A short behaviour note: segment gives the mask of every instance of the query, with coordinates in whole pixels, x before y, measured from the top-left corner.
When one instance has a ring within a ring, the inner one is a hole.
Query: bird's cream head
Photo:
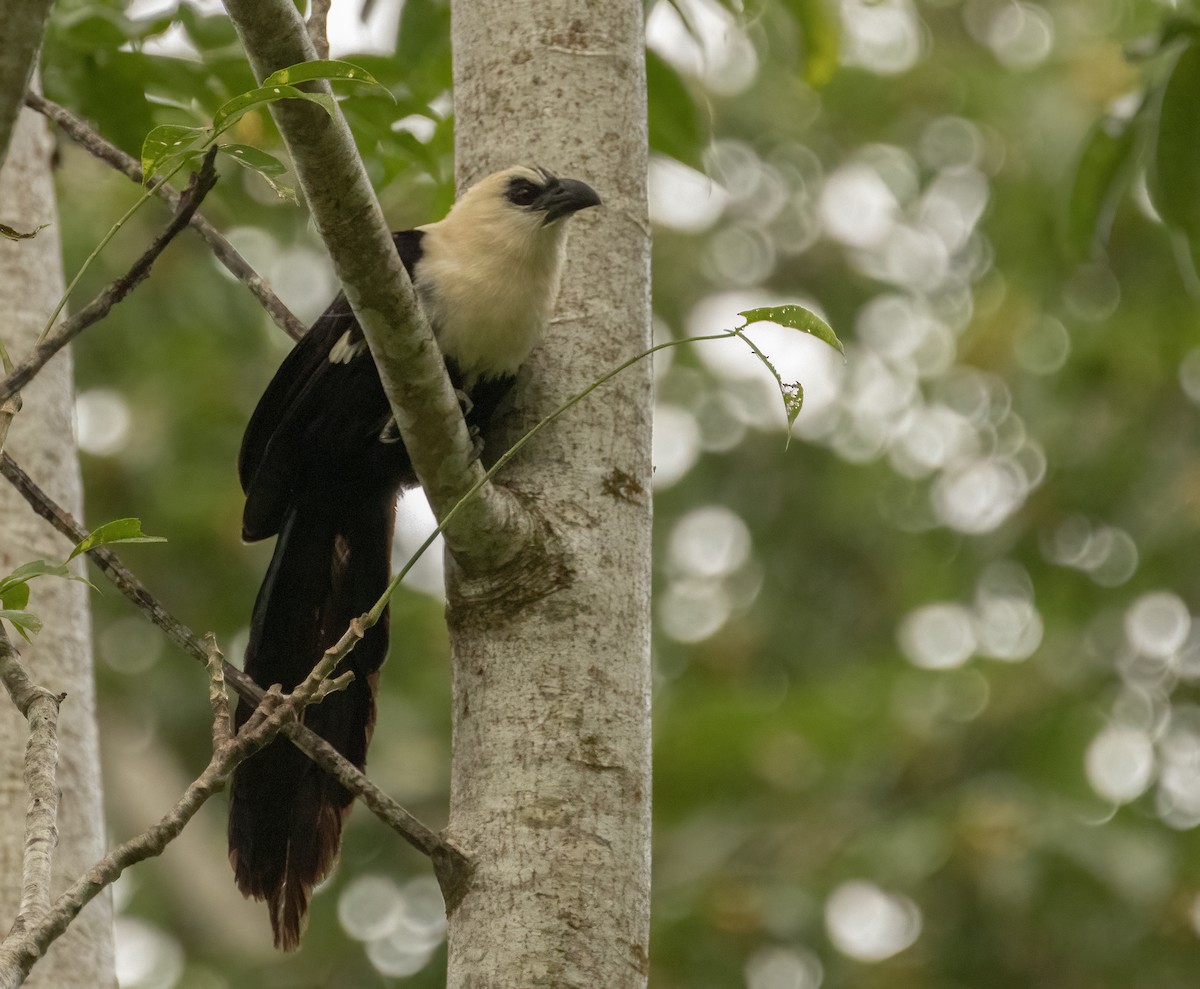
[[[583,181],[559,177],[541,167],[514,166],[491,174],[471,186],[459,199],[439,226],[453,229],[455,235],[488,240],[505,244],[511,249],[545,249],[562,241],[565,220],[577,212],[600,203],[599,195]]]
[[[543,168],[513,166],[483,178],[464,192],[445,219],[421,228],[427,235],[422,244],[425,254],[417,270],[416,288],[444,352],[453,357],[466,375],[514,373],[544,331],[552,313],[565,256],[565,220],[577,212],[600,203],[598,194],[583,181],[559,177]]]

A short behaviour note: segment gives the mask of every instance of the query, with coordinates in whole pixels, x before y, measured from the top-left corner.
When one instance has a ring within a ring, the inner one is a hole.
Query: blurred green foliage
[[[757,0],[747,4],[661,0],[647,5],[655,218],[654,305],[660,337],[715,332],[752,307],[800,302],[818,309],[847,344],[847,365],[817,342],[749,331],[807,400],[786,454],[777,393],[724,342],[671,350],[658,363],[655,871],[652,982],[658,989],[867,987],[1185,989],[1200,965],[1200,638],[1191,615],[1200,600],[1197,297],[1189,250],[1200,238],[1195,10],[1148,0]],[[77,346],[89,520],[135,515],[170,544],[121,553],[174,612],[199,631],[212,629],[235,661],[269,548],[240,545],[235,455],[245,421],[289,342],[187,235],[162,257],[153,278]],[[427,876],[427,865],[360,811],[353,816],[339,873],[318,896],[301,956],[274,956],[262,910],[242,904],[224,868],[223,813],[218,801],[161,860],[139,867],[118,890],[128,987],[368,987],[400,984],[386,955],[348,936],[338,918],[362,876]],[[116,1],[67,0],[57,4],[43,62],[45,89],[133,155],[154,125],[198,126],[254,83],[226,20],[201,3],[132,14]],[[174,654],[115,593],[94,597],[111,826],[118,839],[154,820],[206,760],[208,732],[203,670]],[[398,229],[441,215],[453,196],[448,8],[444,0],[407,0],[381,53],[335,52],[369,71],[391,94],[358,89],[341,100],[389,218]],[[370,767],[381,784],[435,827],[445,818],[449,736],[446,646],[438,599],[402,589]],[[335,291],[304,217],[251,173],[229,167],[203,208],[305,319]],[[58,188],[68,271],[72,271],[139,190],[64,142]],[[79,290],[83,298],[123,270],[162,219],[155,203],[109,246]],[[287,160],[268,114],[248,112],[230,139]],[[441,985],[441,953],[404,984]]]

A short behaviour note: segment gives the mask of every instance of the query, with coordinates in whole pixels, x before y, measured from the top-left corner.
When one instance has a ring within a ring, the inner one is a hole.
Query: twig
[[[304,681],[290,694],[284,696],[277,685],[267,692],[241,731],[216,745],[208,765],[166,816],[141,834],[118,846],[93,866],[33,922],[27,922],[23,930],[14,929],[0,946],[0,986],[20,985],[38,959],[99,891],[116,880],[127,867],[159,854],[174,840],[204,803],[223,787],[236,766],[270,742],[287,725],[298,724],[306,707],[321,700],[339,684],[344,687],[349,680],[342,676],[331,682],[325,679],[362,636],[362,625],[356,620],[335,646],[329,650]],[[220,669],[219,654],[213,650],[211,667]]]
[[[311,10],[306,26],[311,41],[316,51],[318,58],[326,60],[329,56],[329,44],[327,32],[327,22],[332,0],[311,0]]]
[[[216,173],[213,164],[216,152],[215,146],[207,154],[199,172],[195,175],[180,199],[179,209],[168,225],[143,255],[119,278],[76,314],[63,322],[55,333],[43,341],[0,382],[0,402],[6,401],[28,383],[54,355],[86,328],[101,319],[148,275],[153,264],[170,242],[187,224],[195,210],[216,181]]]
[[[205,637],[205,642],[208,648],[207,664],[210,676],[209,689],[209,698],[212,715],[212,739],[215,752],[234,735],[224,672],[224,660],[214,634],[210,632]]]
[[[0,451],[3,451],[13,417],[20,411],[22,403],[19,395],[14,395],[0,403]]]
[[[421,822],[380,789],[326,741],[301,724],[290,724],[283,731],[295,746],[351,792],[357,795],[376,816],[417,850],[432,858],[440,877],[444,874],[462,878],[470,873],[470,863],[466,856]],[[202,663],[210,663],[210,650],[203,640],[166,610],[162,605],[110,549],[99,547],[87,553],[114,585],[179,647]],[[9,481],[35,512],[75,544],[87,537],[87,531],[34,482],[7,453],[0,453],[0,474]],[[258,705],[265,693],[249,676],[226,661],[222,661],[223,678],[250,704]]]
[[[0,678],[17,708],[29,722],[30,730],[25,757],[24,780],[29,799],[26,817],[21,902],[9,936],[19,936],[42,921],[50,909],[50,888],[53,853],[58,840],[57,821],[59,798],[56,777],[58,754],[57,725],[59,706],[63,697],[33,683],[21,663],[5,630],[0,625]]]
[[[275,323],[292,338],[298,340],[306,333],[306,327],[288,308],[247,261],[207,219],[197,212],[190,219],[189,223],[208,244],[217,260],[252,293]],[[53,121],[74,141],[94,156],[110,165],[137,183],[142,183],[143,173],[140,165],[135,159],[107,141],[85,122],[65,108],[31,91],[25,97],[26,105]],[[164,183],[154,186],[154,192],[168,203],[174,211],[178,209],[181,193]]]

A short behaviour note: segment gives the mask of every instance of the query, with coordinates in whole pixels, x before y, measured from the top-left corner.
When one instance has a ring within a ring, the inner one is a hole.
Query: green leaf
[[[806,83],[815,89],[821,88],[831,81],[838,67],[840,44],[840,19],[835,6],[828,0],[785,0],[785,5],[792,13],[800,30],[803,59],[803,77]]]
[[[28,582],[18,582],[0,590],[0,607],[21,609],[27,606],[30,594]]]
[[[6,224],[0,222],[0,234],[10,240],[30,239],[36,236],[43,229],[50,225],[46,223],[38,225],[32,232],[21,232]]]
[[[450,9],[446,0],[404,0],[397,28],[395,62],[404,67],[404,82],[413,94],[428,102],[451,86]]]
[[[21,584],[26,584],[29,580],[39,576],[56,576],[68,579],[72,576],[65,564],[51,564],[43,560],[38,560],[20,566],[6,577],[0,579],[0,597],[6,601],[11,588]]]
[[[790,429],[801,409],[803,401],[803,389],[798,382],[785,383],[774,365],[764,352],[748,337],[742,331],[751,324],[749,322],[731,332],[748,345],[755,355],[775,379],[783,401],[785,414],[787,418],[788,432],[785,447],[790,443]]]
[[[236,31],[228,16],[223,13],[216,15],[202,15],[189,4],[183,3],[178,7],[177,16],[189,38],[201,52],[209,52],[229,48],[239,47]]]
[[[142,543],[158,543],[167,542],[165,538],[145,535],[142,531],[140,518],[124,518],[111,521],[97,527],[83,540],[75,546],[68,557],[68,561],[81,554],[99,547],[119,544]]]
[[[311,102],[320,106],[331,116],[335,113],[336,103],[328,93],[307,93],[291,85],[273,84],[249,91],[231,99],[221,106],[214,116],[212,124],[212,135],[219,135],[229,128],[249,110],[284,99],[299,99]]]
[[[53,576],[89,583],[84,578],[71,574],[66,564],[50,564],[43,559],[22,565],[7,576],[0,579],[0,607],[12,609],[23,609],[28,603],[30,594],[29,581],[40,576]]]
[[[321,80],[358,82],[376,86],[386,91],[369,72],[353,64],[339,60],[314,60],[299,63],[276,71],[264,79],[262,83],[263,88],[285,85],[293,85],[304,82]]]
[[[804,398],[803,387],[798,381],[789,383],[781,383],[781,391],[783,396],[789,427],[795,420],[802,408]]]
[[[32,642],[32,636],[40,632],[43,626],[42,620],[34,614],[23,610],[7,610],[0,610],[0,618],[9,621],[26,642]]]
[[[1131,123],[1105,118],[1093,125],[1081,152],[1069,198],[1066,225],[1067,246],[1073,255],[1080,258],[1089,257],[1098,243],[1106,241],[1116,209],[1132,181],[1138,156],[1138,128]]]
[[[55,16],[56,26],[63,41],[81,50],[118,49],[130,40],[131,22],[119,11],[92,4],[88,4],[80,9]]]
[[[1196,118],[1197,97],[1200,92],[1200,46],[1189,43],[1181,51],[1169,75],[1162,96],[1150,191],[1155,207],[1166,224],[1183,235],[1191,246],[1193,265],[1200,256],[1200,131]]]
[[[167,169],[168,164],[200,154],[203,145],[207,137],[206,128],[177,125],[159,125],[150,130],[143,142],[141,154],[141,161],[143,172],[143,183],[148,183],[154,175]]]
[[[275,181],[273,177],[285,173],[288,169],[279,159],[268,153],[254,147],[237,144],[227,144],[219,147],[219,151],[246,168],[255,172],[269,185],[278,197],[294,204],[299,203],[294,189]]]
[[[698,169],[702,168],[701,157],[710,140],[710,130],[707,119],[700,113],[691,94],[673,67],[651,50],[646,51],[646,66],[649,101],[649,135],[651,148]]]
[[[271,154],[254,147],[240,144],[226,144],[219,147],[219,152],[228,156],[239,163],[264,175],[273,176],[284,174],[288,168],[277,158]]]
[[[738,329],[743,329],[757,322],[770,322],[810,334],[823,341],[845,356],[844,347],[830,326],[818,316],[801,306],[792,304],[782,306],[757,308],[737,313],[747,321]]]

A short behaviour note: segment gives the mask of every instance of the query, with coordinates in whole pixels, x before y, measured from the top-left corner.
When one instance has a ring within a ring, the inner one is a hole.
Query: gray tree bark
[[[0,167],[4,162],[14,127],[41,43],[52,0],[6,0],[0,7]]]
[[[46,624],[31,646],[17,641],[33,680],[48,689],[67,694],[60,714],[58,783],[62,793],[52,895],[57,895],[105,853],[87,586],[80,583],[42,577],[33,583],[30,607]],[[0,172],[0,219],[21,231],[52,223],[32,239],[13,241],[0,238],[0,296],[7,317],[0,332],[11,355],[23,355],[31,346],[64,289],[50,161],[51,143],[41,118],[27,110],[19,115],[6,162]],[[69,351],[58,356],[22,393],[24,408],[14,419],[5,447],[58,502],[78,517],[82,516],[82,490],[73,434],[73,372]],[[115,985],[111,899],[106,891],[91,902],[33,971],[26,985],[48,989],[93,989]],[[22,781],[22,759],[29,726],[6,698],[0,705],[0,878],[0,922],[6,927],[17,912],[27,795]],[[35,516],[7,484],[0,484],[0,574],[35,559],[61,560],[70,548],[48,524]]]
[[[475,881],[450,916],[448,986],[452,989],[645,987],[648,962],[650,797],[650,491],[651,369],[647,360],[631,369],[535,438],[497,480],[515,490],[542,518],[561,555],[555,590],[548,594],[522,570],[469,579],[448,560],[448,615],[454,658],[454,748],[449,836],[474,857]],[[642,4],[636,0],[452,0],[458,178],[460,189],[486,172],[514,163],[538,164],[594,185],[606,205],[572,220],[568,267],[556,317],[520,388],[514,435],[618,363],[649,346],[649,229],[646,198],[647,135]]]

